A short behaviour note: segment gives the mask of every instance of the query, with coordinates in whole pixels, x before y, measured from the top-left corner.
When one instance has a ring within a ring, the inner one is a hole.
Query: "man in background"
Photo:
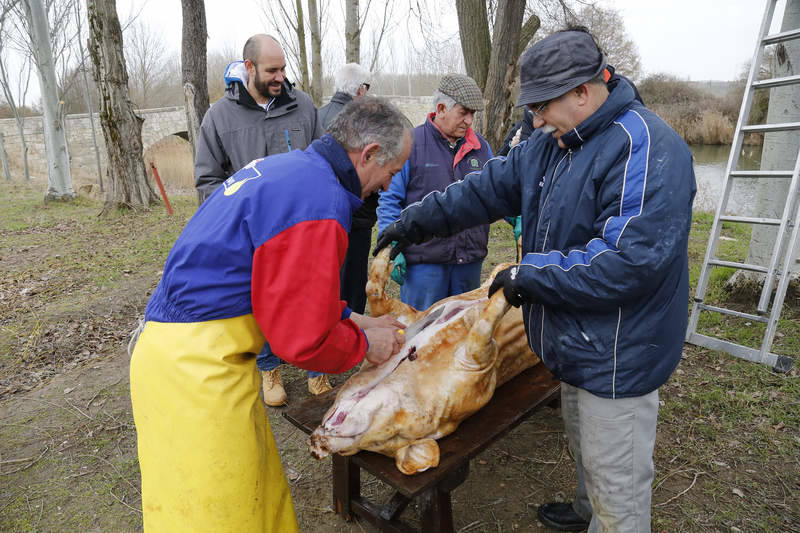
[[[433,96],[433,111],[425,122],[414,130],[414,141],[411,155],[401,172],[394,176],[388,190],[380,195],[378,211],[378,224],[380,232],[397,219],[404,208],[420,200],[433,191],[443,191],[449,186],[462,180],[471,172],[479,171],[492,156],[488,142],[471,128],[475,112],[485,109],[482,94],[474,79],[464,75],[450,74],[443,77]],[[401,300],[417,309],[426,309],[441,299],[477,288],[480,284],[482,262],[487,253],[489,225],[484,224],[445,238],[436,238],[423,244],[409,246],[396,258],[392,278],[401,284]]]
[[[363,313],[366,306],[366,298],[365,287],[367,282],[369,253],[372,236],[372,229],[377,219],[376,211],[378,203],[377,191],[365,199],[364,203],[353,215],[346,258],[340,274],[341,290],[341,298],[346,301],[351,309],[358,313]],[[356,63],[348,63],[338,70],[334,77],[334,94],[329,103],[319,109],[319,116],[325,130],[331,122],[347,104],[366,95],[370,87],[371,73]]]
[[[243,49],[243,61],[232,62],[225,71],[226,94],[210,107],[203,119],[197,145],[195,168],[195,182],[201,204],[229,177],[255,159],[296,149],[303,150],[322,135],[322,129],[315,106],[308,95],[291,84],[286,77],[286,59],[281,46],[274,37],[264,34],[255,34],[247,40]],[[287,399],[279,371],[280,360],[265,346],[258,358],[258,366],[263,373],[264,400],[269,406],[283,405]],[[331,389],[326,376],[317,372],[307,372],[309,390],[316,395]]]

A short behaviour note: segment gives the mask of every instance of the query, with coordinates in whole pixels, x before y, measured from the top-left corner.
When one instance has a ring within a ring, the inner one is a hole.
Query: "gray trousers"
[[[651,487],[654,475],[653,458],[659,401],[657,390],[643,396],[618,399],[602,398],[562,382],[561,389],[561,407],[570,449],[576,461],[578,484],[573,509],[591,524],[587,533],[650,533],[651,503]]]

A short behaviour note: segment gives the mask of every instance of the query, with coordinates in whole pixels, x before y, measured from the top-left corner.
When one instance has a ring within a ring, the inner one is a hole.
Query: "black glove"
[[[396,242],[390,254],[390,259],[394,260],[398,254],[408,247],[412,243],[401,220],[397,220],[385,228],[378,237],[375,249],[374,248],[373,256],[377,255],[380,250],[396,241]]]
[[[515,265],[507,268],[497,273],[490,286],[488,294],[490,298],[497,290],[499,290],[502,286],[504,295],[508,303],[515,307],[520,307],[524,301],[515,286],[519,266]]]

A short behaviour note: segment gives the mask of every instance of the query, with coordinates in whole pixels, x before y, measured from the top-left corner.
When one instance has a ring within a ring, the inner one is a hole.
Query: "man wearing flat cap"
[[[491,150],[486,140],[470,128],[476,111],[484,110],[483,98],[479,88],[472,78],[457,73],[443,76],[433,96],[433,111],[425,122],[414,130],[414,142],[411,155],[401,172],[394,176],[387,191],[381,193],[377,212],[379,232],[398,218],[403,208],[420,200],[433,191],[443,191],[452,184],[463,180],[469,173],[479,171],[492,156]],[[418,309],[425,309],[442,298],[472,290],[480,285],[482,261],[487,254],[489,224],[483,224],[445,238],[433,239],[423,244],[411,246],[396,258],[391,278],[401,284],[401,300]]]
[[[693,200],[696,190],[691,153],[682,139],[662,120],[636,100],[633,88],[623,78],[611,89],[601,76],[607,61],[589,32],[569,29],[539,41],[521,57],[521,92],[519,103],[532,110],[535,130],[526,142],[513,147],[506,158],[494,158],[479,173],[404,210],[398,220],[385,229],[375,249],[397,242],[393,254],[433,236],[439,237],[506,216],[522,216],[522,261],[496,275],[488,293],[501,290],[509,304],[521,307],[530,347],[562,383],[561,408],[572,453],[576,461],[578,485],[574,502],[543,504],[538,511],[540,522],[563,531],[616,532],[649,532],[659,386],[667,380],[680,361],[687,319],[689,273],[687,252]]]

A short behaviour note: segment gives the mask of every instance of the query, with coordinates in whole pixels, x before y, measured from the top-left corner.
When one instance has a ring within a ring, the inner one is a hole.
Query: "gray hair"
[[[451,97],[443,93],[437,89],[434,92],[432,98],[434,113],[438,108],[438,104],[443,103],[448,111],[455,106],[457,102]]]
[[[339,69],[334,76],[334,92],[344,92],[354,97],[362,84],[369,84],[371,80],[371,73],[367,70],[357,63],[348,63]]]
[[[367,96],[354,100],[346,105],[329,126],[327,131],[347,152],[358,151],[373,143],[377,143],[380,148],[376,156],[376,163],[381,166],[401,155],[404,146],[405,132],[412,130],[412,125],[402,112],[387,100],[382,98]]]

